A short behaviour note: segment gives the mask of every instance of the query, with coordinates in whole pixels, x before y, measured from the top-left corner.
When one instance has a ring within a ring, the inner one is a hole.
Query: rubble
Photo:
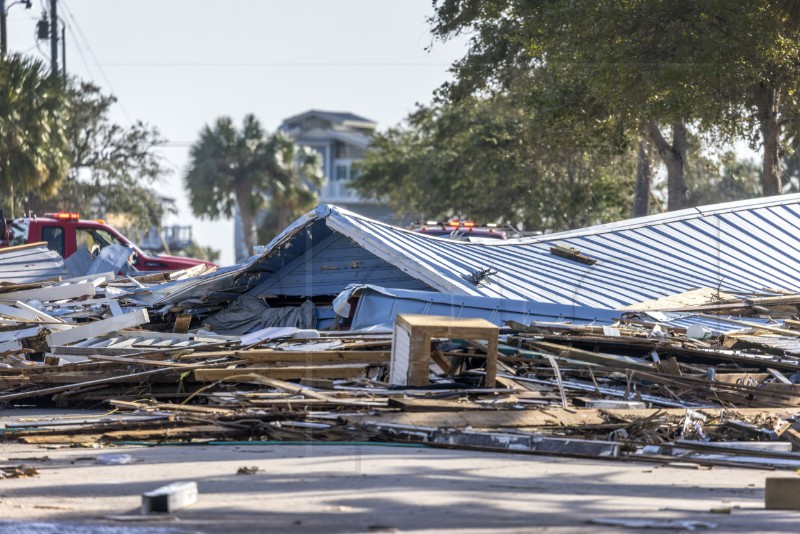
[[[204,266],[173,273],[144,274],[119,270],[120,250],[97,259],[113,270],[0,285],[0,403],[8,409],[19,403],[109,409],[108,417],[8,424],[0,432],[0,440],[38,444],[209,443],[224,441],[363,441],[412,443],[438,447],[620,460],[779,469],[800,469],[800,290],[786,275],[766,288],[761,277],[749,287],[688,287],[690,276],[671,294],[672,283],[654,286],[650,273],[628,278],[624,304],[616,307],[531,299],[504,293],[511,282],[482,281],[479,291],[460,294],[461,285],[441,282],[461,275],[458,247],[488,247],[495,256],[533,247],[561,267],[571,258],[549,253],[550,240],[520,240],[510,248],[471,243],[448,243],[453,269],[433,277],[405,270],[397,258],[374,256],[333,232],[343,229],[343,219],[318,218],[319,210],[297,222],[245,264],[208,271]],[[713,217],[796,204],[800,199],[788,196],[781,204],[774,200],[706,210]],[[615,261],[602,249],[579,240],[573,243],[598,262],[577,262],[573,269],[611,269]],[[649,223],[640,221],[593,231],[646,232]],[[692,266],[700,280],[718,280],[709,265]],[[681,225],[688,219],[672,214],[651,223]],[[772,269],[789,272],[795,265],[780,265],[775,253],[769,253]],[[355,254],[345,260],[339,248],[329,264],[325,255],[339,246]],[[327,239],[306,244],[307,232],[327,233]],[[411,239],[437,242],[429,248],[444,247],[438,238],[415,234]],[[379,251],[366,233],[359,244]],[[539,279],[540,271],[528,271],[526,284]],[[589,231],[558,237],[564,244]],[[395,325],[408,327],[400,338]],[[658,256],[650,260],[658,272]]]

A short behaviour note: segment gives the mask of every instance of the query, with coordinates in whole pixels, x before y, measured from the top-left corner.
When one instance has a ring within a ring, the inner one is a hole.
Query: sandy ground
[[[350,444],[328,445],[243,444],[236,445],[81,448],[52,448],[14,444],[0,444],[0,466],[25,464],[39,468],[37,477],[0,480],[0,533],[83,533],[124,534],[205,532],[212,533],[268,532],[569,532],[612,532],[641,530],[590,523],[598,519],[628,519],[658,521],[687,521],[699,531],[713,526],[713,532],[800,532],[800,512],[764,511],[763,503],[766,476],[798,476],[790,471],[777,472],[749,469],[694,469],[627,462],[581,460],[514,454],[495,454],[423,448]],[[199,502],[170,516],[140,516],[141,493],[178,481],[196,481],[199,488]],[[129,454],[133,462],[121,465],[102,465],[106,454]],[[0,412],[0,424],[21,416],[13,411]],[[241,467],[258,468],[254,475],[236,474]],[[662,527],[647,532],[676,532]]]

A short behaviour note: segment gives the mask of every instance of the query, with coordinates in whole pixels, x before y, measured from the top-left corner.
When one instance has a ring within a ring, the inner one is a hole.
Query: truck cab
[[[65,259],[84,247],[95,257],[105,247],[116,243],[133,249],[129,262],[139,271],[156,271],[179,270],[202,264],[212,266],[216,264],[197,259],[165,255],[149,256],[115,229],[101,220],[81,220],[78,213],[70,212],[46,213],[44,217],[30,216],[3,222],[5,227],[0,235],[0,246],[13,246],[37,242],[46,242],[49,249],[58,253]]]

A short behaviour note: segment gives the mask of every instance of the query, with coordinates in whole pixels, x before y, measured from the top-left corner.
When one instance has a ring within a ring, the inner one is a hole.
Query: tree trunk
[[[253,254],[253,248],[256,244],[257,239],[256,234],[255,221],[255,215],[252,208],[252,192],[247,184],[240,184],[236,186],[235,193],[237,203],[242,223],[243,238],[248,257]]]
[[[673,140],[671,144],[666,141],[656,123],[649,120],[645,125],[645,130],[667,169],[668,187],[668,211],[673,211],[685,208],[688,204],[689,193],[685,178],[685,161],[688,144],[688,135],[685,124],[681,122],[677,122],[672,125]]]
[[[632,211],[632,217],[641,217],[649,214],[649,206],[650,192],[652,177],[652,169],[649,152],[645,140],[640,140],[637,158],[636,177],[635,193]]]
[[[760,127],[763,145],[763,159],[761,180],[763,196],[771,196],[781,194],[782,190],[780,164],[780,146],[779,142],[782,126],[778,118],[779,96],[775,88],[761,84],[758,89],[757,103]]]

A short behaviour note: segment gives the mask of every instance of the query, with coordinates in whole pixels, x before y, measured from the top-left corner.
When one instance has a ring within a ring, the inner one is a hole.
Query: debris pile
[[[0,440],[33,443],[89,444],[247,441],[394,441],[476,450],[767,468],[800,468],[800,291],[779,283],[769,288],[684,288],[670,293],[632,278],[626,291],[646,298],[614,308],[508,298],[500,294],[459,294],[438,289],[424,270],[400,272],[399,266],[361,252],[310,215],[296,223],[247,263],[209,272],[202,267],[180,272],[139,275],[114,271],[63,279],[20,283],[0,282],[0,402],[6,408],[29,404],[108,409],[105,417],[13,423],[0,430]],[[311,253],[301,254],[298,229],[326,233],[330,242],[307,244]],[[598,262],[579,262],[575,269],[595,269],[608,259],[582,246]],[[337,243],[352,253],[346,260],[333,252]],[[565,254],[548,254],[553,262],[573,261]],[[473,252],[474,243],[446,243]],[[445,241],[435,237],[416,235],[413,239]],[[526,284],[539,275],[530,272]]]

